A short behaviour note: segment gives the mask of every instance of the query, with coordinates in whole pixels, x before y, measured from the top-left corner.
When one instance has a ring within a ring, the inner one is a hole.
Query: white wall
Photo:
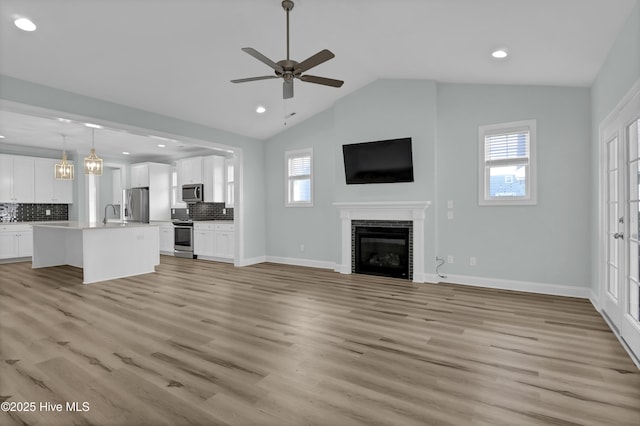
[[[592,278],[591,287],[595,297],[599,292],[598,264],[600,260],[598,227],[600,222],[599,211],[600,204],[599,195],[599,126],[609,113],[614,109],[624,96],[640,78],[640,1],[636,1],[636,5],[614,44],[591,89],[592,140],[591,151],[591,181],[592,197],[590,208],[592,212],[590,228],[592,262],[590,272]]]

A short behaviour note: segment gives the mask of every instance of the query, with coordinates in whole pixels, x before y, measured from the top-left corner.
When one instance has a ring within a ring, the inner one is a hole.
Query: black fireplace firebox
[[[364,274],[388,276],[398,278],[410,279],[409,263],[410,245],[410,228],[394,227],[356,226],[354,232],[354,255],[354,272]]]

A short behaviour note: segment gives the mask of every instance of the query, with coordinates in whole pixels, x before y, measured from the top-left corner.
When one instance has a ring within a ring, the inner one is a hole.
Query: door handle
[[[616,233],[612,236],[616,239],[622,239],[624,238],[624,234],[622,233]]]

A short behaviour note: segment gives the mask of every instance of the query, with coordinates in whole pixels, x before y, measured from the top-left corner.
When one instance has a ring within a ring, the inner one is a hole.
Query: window
[[[225,162],[226,194],[225,203],[225,207],[234,207],[235,194],[234,193],[235,188],[234,185],[234,164],[232,160],[227,159]]]
[[[479,156],[480,160],[479,171],[479,204],[487,206],[492,205],[531,205],[537,203],[536,187],[535,147],[536,143],[536,119],[523,121],[483,126],[479,127]]]
[[[286,165],[286,206],[303,206],[308,207],[313,206],[312,163],[312,149],[304,149],[306,150],[289,151],[285,153]]]

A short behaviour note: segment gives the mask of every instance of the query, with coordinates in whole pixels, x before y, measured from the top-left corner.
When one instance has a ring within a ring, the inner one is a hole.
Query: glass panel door
[[[621,157],[619,140],[617,136],[612,136],[606,144],[606,162],[607,166],[606,173],[606,217],[607,229],[606,237],[607,259],[605,282],[606,280],[603,308],[604,312],[617,329],[619,325],[621,313],[619,302],[620,279],[623,275],[621,264],[621,253],[624,248],[622,241],[624,222],[622,215],[622,209],[625,205],[620,203],[620,173]]]
[[[625,134],[627,141],[627,151],[629,156],[628,169],[628,207],[629,215],[627,247],[628,259],[627,274],[621,299],[625,302],[620,332],[622,337],[635,353],[640,355],[640,243],[639,233],[640,227],[640,216],[640,118],[636,118],[625,130]]]

